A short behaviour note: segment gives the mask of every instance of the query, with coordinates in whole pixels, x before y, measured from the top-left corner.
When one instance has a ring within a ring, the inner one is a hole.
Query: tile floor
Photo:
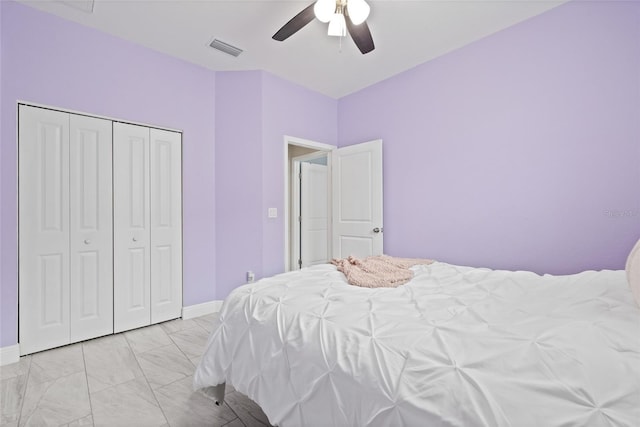
[[[205,345],[209,333],[218,321],[216,314],[188,320],[179,319],[119,334],[108,336],[23,357],[17,363],[0,367],[0,426],[197,426],[259,427],[269,425],[268,420],[257,404],[228,385],[224,405],[217,408],[211,398],[192,390],[192,376]]]

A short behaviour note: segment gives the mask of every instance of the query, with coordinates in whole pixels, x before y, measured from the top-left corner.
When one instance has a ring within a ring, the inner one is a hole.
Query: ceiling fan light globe
[[[314,14],[318,20],[325,23],[331,20],[335,11],[336,5],[335,0],[317,0],[314,6]]]
[[[365,21],[369,15],[370,11],[370,7],[365,0],[348,0],[347,5],[347,10],[352,23],[355,25],[358,25]]]
[[[331,19],[328,28],[328,36],[335,36],[342,37],[346,36],[346,24],[345,19],[343,14],[339,13],[335,13]]]

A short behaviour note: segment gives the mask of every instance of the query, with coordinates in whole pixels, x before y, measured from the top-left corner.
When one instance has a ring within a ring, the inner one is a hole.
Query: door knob
[[[378,233],[381,232],[381,229],[377,227],[376,226],[373,230],[374,233]]]
[[[85,239],[84,242],[87,246],[89,244],[91,243],[90,239]]]

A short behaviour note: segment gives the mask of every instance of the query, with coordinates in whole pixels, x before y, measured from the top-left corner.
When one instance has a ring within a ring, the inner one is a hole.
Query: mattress
[[[274,426],[297,426],[640,426],[640,312],[627,285],[624,271],[588,271],[573,275],[557,276],[466,267],[437,262],[431,265],[413,267],[415,277],[399,288],[368,289],[351,286],[333,265],[315,266],[295,272],[282,274],[234,289],[222,306],[220,327],[213,331],[194,377],[195,389],[229,383],[258,403]]]

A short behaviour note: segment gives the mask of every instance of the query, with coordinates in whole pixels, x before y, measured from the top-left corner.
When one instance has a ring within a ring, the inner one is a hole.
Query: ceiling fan
[[[311,22],[315,17],[322,22],[329,22],[328,35],[344,37],[348,31],[356,45],[363,54],[370,52],[375,48],[371,33],[365,21],[369,15],[370,7],[365,0],[318,0],[308,6],[290,20],[272,36],[273,40],[283,41]]]

